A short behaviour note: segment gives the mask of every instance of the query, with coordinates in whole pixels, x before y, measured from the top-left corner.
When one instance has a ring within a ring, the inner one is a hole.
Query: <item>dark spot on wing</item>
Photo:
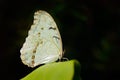
[[[34,21],[37,21],[39,19],[35,18],[34,17]]]
[[[59,37],[55,36],[52,37],[55,38],[56,42],[59,43],[57,42],[61,39]]]
[[[45,29],[43,28],[42,26],[41,30]]]
[[[31,65],[29,66],[34,67],[35,61],[34,62],[35,56],[36,55],[32,55],[32,56],[31,60],[32,58]]]
[[[35,59],[35,55],[32,55],[32,59]]]
[[[50,27],[49,26],[49,30],[52,29],[52,30],[56,30],[56,28]]]
[[[38,42],[33,50],[33,53],[36,53],[37,48],[39,45],[39,44]]]
[[[53,36],[53,38],[60,39],[59,37],[55,36]]]
[[[36,49],[35,50],[34,48],[33,53],[36,53]]]
[[[41,39],[40,44],[43,44],[43,41]]]
[[[35,63],[33,59],[32,61],[32,66],[34,66],[34,62]]]
[[[40,36],[40,31],[38,34],[39,38]]]
[[[37,34],[40,35],[40,32]]]

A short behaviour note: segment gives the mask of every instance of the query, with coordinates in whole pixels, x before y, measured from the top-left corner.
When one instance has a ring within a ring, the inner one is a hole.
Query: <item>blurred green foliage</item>
[[[29,74],[20,80],[81,80],[80,77],[80,65],[78,61],[76,60],[69,60],[71,61],[60,62],[47,64],[39,67]]]

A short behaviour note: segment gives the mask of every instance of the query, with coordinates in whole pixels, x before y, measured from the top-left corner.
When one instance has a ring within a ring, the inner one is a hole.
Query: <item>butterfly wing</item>
[[[46,12],[41,10],[40,10],[36,12],[35,12],[34,16],[34,20],[33,25],[32,24],[30,31],[29,29],[28,37],[26,39],[25,44],[24,42],[23,46],[20,51],[21,52],[21,56],[20,56],[22,60],[22,61],[24,64],[29,66],[30,67],[34,67],[40,64],[48,63],[56,61],[56,60],[61,58],[62,56],[62,42],[60,34],[56,24],[52,17]]]

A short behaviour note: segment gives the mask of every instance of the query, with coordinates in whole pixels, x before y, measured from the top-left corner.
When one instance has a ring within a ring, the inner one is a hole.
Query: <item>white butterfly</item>
[[[63,54],[62,46],[62,42],[60,34],[56,24],[52,17],[51,18],[50,14],[45,11],[40,10],[36,12],[35,12],[34,16],[34,20],[33,25],[32,24],[30,31],[29,29],[28,35],[24,44],[23,45],[23,46],[20,51],[21,52],[21,56],[20,56],[22,60],[22,61],[24,64],[29,66],[30,67],[34,67],[41,64],[54,62],[55,61],[59,59],[61,59],[61,58]]]

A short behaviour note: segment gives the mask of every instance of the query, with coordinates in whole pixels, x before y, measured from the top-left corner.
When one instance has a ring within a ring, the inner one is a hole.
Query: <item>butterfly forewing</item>
[[[32,24],[30,31],[29,29],[28,37],[26,39],[24,44],[23,45],[23,46],[20,51],[21,53],[21,57],[22,61],[24,64],[29,66],[30,67],[34,67],[40,64],[48,63],[56,61],[56,60],[61,58],[62,54],[62,42],[60,34],[56,24],[52,17],[45,11],[40,10],[36,12],[35,12],[34,16],[34,20],[33,25]]]

